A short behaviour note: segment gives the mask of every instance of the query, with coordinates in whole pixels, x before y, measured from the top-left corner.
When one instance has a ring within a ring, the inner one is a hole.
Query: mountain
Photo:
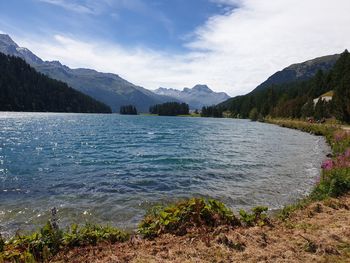
[[[251,92],[242,96],[237,96],[217,105],[215,110],[220,112],[229,111],[231,116],[241,118],[246,118],[253,113],[260,118],[267,116],[289,118],[313,117],[317,119],[333,117],[336,116],[339,120],[350,122],[349,94],[350,58],[349,52],[346,50],[341,54],[322,57],[301,63],[293,65],[275,74]],[[332,100],[328,102],[320,100],[315,104],[313,100],[323,94],[332,90],[335,92]]]
[[[0,111],[20,111],[43,112],[64,112],[99,113],[110,113],[111,109],[106,105],[86,95],[67,86],[67,84],[50,78],[43,74],[39,73],[22,59],[18,57],[10,56],[0,53]]]
[[[272,75],[265,81],[259,85],[252,91],[246,95],[242,95],[231,98],[217,105],[222,108],[241,108],[240,104],[248,98],[254,96],[254,94],[261,94],[261,92],[270,88],[273,86],[283,86],[283,84],[291,84],[289,83],[304,81],[310,79],[316,75],[319,70],[322,70],[323,72],[327,72],[332,69],[332,68],[340,57],[340,54],[333,55],[323,56],[317,58],[300,63],[293,64],[287,67],[282,70],[277,72]],[[244,102],[244,107],[248,109],[248,102]]]
[[[44,61],[38,57],[29,50],[18,46],[8,35],[0,34],[0,52],[5,54],[19,57],[23,59],[38,71],[50,77],[64,82],[73,88],[98,100],[106,104],[111,107],[113,112],[119,112],[120,107],[124,105],[134,105],[139,112],[148,112],[150,106],[170,101],[174,101],[174,99],[169,97],[159,95],[152,92],[139,86],[137,86],[127,81],[115,74],[109,73],[103,73],[90,69],[80,68],[76,69],[72,69],[62,64],[58,61]]]
[[[210,89],[207,85],[195,85],[192,89],[188,88],[184,88],[182,91],[170,88],[159,88],[153,92],[159,95],[171,97],[189,104],[191,109],[200,109],[205,106],[215,105],[230,98],[226,93],[222,92],[215,92]]]
[[[341,54],[334,54],[336,55],[331,55],[319,57],[311,60],[306,61],[302,63],[293,64],[282,70],[275,73],[262,83],[255,88],[255,91],[263,89],[272,85],[276,84],[276,85],[295,81],[299,81],[306,80],[311,78],[320,70],[325,71],[329,71],[334,65],[339,58]]]

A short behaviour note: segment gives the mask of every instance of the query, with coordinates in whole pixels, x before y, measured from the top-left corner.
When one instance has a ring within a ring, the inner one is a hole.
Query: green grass
[[[201,117],[201,115],[200,114],[190,113],[192,114],[184,115],[176,115],[179,117]]]
[[[192,114],[180,115],[174,116],[177,117],[201,117],[201,116],[200,114],[190,113]],[[138,114],[144,116],[159,116],[158,114],[142,113]]]
[[[141,113],[138,115],[145,116],[158,116],[158,114],[145,113]]]

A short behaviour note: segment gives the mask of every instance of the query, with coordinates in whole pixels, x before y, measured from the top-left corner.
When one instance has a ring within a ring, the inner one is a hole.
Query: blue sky
[[[162,49],[174,52],[184,52],[183,43],[191,37],[191,32],[204,23],[212,16],[216,14],[223,14],[234,7],[219,2],[204,0],[106,0],[13,0],[0,2],[1,17],[0,24],[3,31],[16,31],[12,33],[24,34],[22,32],[29,32],[38,36],[64,32],[77,38],[86,39],[96,38],[129,46],[143,46],[154,49]]]
[[[275,72],[293,64],[324,55],[339,53],[346,49],[350,49],[350,0],[188,0],[8,0],[0,1],[0,32],[7,33],[21,46],[26,47],[45,60],[57,60],[73,68],[82,67],[115,73],[133,83],[149,89],[155,89],[159,87],[170,87],[179,89],[205,83],[215,91],[224,91],[233,96],[249,92]]]

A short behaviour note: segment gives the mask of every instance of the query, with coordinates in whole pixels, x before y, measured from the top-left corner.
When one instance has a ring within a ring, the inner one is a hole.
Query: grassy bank
[[[313,202],[327,199],[333,197],[339,197],[349,192],[350,190],[350,131],[343,129],[342,126],[335,124],[325,124],[311,123],[301,120],[279,119],[265,119],[266,122],[288,128],[296,129],[316,135],[325,137],[332,150],[332,156],[323,162],[321,175],[311,194],[306,198],[298,202],[298,203],[287,206],[281,211],[280,216],[283,219],[288,218],[291,212],[297,209],[301,209]]]
[[[240,210],[236,213],[217,200],[195,198],[164,206],[157,206],[150,209],[139,225],[137,232],[126,233],[116,228],[93,225],[80,226],[74,225],[64,230],[58,227],[54,212],[51,220],[37,232],[27,235],[18,234],[6,242],[0,238],[0,262],[44,262],[48,261],[59,262],[231,262],[232,258],[239,262],[275,261],[288,262],[349,262],[350,254],[350,196],[350,133],[336,125],[326,124],[313,124],[301,121],[270,119],[266,122],[300,130],[325,137],[332,149],[333,155],[322,163],[322,174],[310,195],[296,204],[286,206],[277,217],[269,218],[266,213],[268,207],[257,207],[249,211]]]

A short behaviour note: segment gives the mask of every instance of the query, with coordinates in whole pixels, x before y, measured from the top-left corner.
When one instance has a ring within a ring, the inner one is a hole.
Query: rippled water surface
[[[132,228],[142,217],[149,206],[191,196],[208,196],[222,200],[231,208],[247,208],[261,204],[276,208],[299,197],[308,192],[318,176],[320,164],[328,149],[323,139],[304,133],[267,124],[257,123],[244,120],[197,118],[67,114],[29,113],[0,113],[0,232],[6,232],[21,229],[30,229],[34,223],[42,223],[48,218],[50,207],[58,207],[61,223],[92,221],[108,223],[125,228]]]

